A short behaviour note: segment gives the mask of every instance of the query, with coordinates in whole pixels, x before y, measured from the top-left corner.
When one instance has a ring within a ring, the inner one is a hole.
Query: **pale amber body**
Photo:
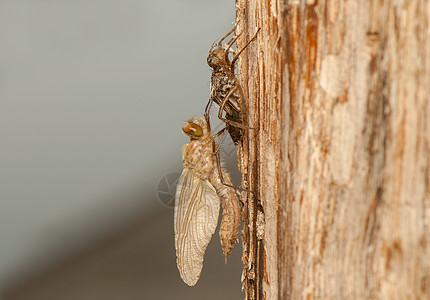
[[[175,199],[175,211],[174,216],[175,244],[178,268],[182,279],[189,285],[194,285],[198,281],[203,264],[204,254],[217,225],[219,212],[219,203],[222,202],[223,214],[220,230],[220,237],[225,259],[231,251],[238,236],[240,220],[240,208],[239,201],[233,189],[223,183],[231,185],[231,181],[228,174],[224,172],[218,164],[214,151],[214,140],[210,134],[209,127],[203,118],[193,117],[182,130],[191,138],[190,143],[185,145],[183,149],[183,161],[184,169],[178,181]],[[225,183],[222,182],[219,170],[221,170]]]

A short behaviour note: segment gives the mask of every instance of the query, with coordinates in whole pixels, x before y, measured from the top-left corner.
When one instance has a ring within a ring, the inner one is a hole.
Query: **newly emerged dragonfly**
[[[218,222],[220,200],[223,208],[223,215],[220,230],[220,237],[225,259],[231,251],[238,236],[240,220],[240,208],[239,201],[231,185],[231,181],[228,174],[220,166],[217,146],[214,139],[223,131],[211,136],[209,123],[201,117],[193,117],[181,130],[190,138],[190,142],[183,147],[183,171],[178,181],[175,197],[174,224],[175,244],[177,264],[181,277],[185,283],[191,286],[195,285],[199,278],[203,264],[204,255]]]
[[[236,53],[230,61],[229,56],[232,46],[240,36],[240,34],[232,38],[223,47],[222,43],[227,37],[235,31],[237,25],[224,36],[221,39],[218,43],[214,42],[209,52],[207,59],[208,65],[212,68],[211,83],[211,95],[205,109],[205,115],[207,119],[213,102],[215,102],[219,105],[218,118],[226,123],[226,128],[230,135],[235,145],[238,145],[242,138],[243,129],[249,128],[243,124],[242,108],[241,107],[244,97],[239,81],[235,75],[235,64],[240,55],[251,42],[255,40],[260,28],[257,31],[254,36],[241,50]],[[225,111],[225,117],[223,117],[223,111]]]

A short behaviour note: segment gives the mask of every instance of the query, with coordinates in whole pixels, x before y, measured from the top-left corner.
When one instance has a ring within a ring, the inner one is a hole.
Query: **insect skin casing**
[[[224,107],[225,117],[228,120],[241,124],[243,123],[242,111],[241,107],[242,91],[238,80],[234,76],[234,72],[230,72],[229,70],[224,70],[225,66],[221,68],[213,71],[211,78],[211,83],[212,87],[210,96],[214,102],[221,106],[224,99],[232,92],[227,101]],[[242,137],[244,131],[240,128],[227,123],[226,128],[230,135],[235,145],[238,145]]]
[[[213,70],[211,78],[211,87],[212,85],[211,97],[214,97],[214,101],[219,105],[221,105],[223,100],[227,97],[231,90],[236,89],[231,96],[230,94],[229,100],[225,105],[224,109],[228,115],[241,114],[241,109],[240,105],[241,97],[241,89],[238,81],[234,74],[234,71],[229,69],[225,70],[226,66]]]
[[[242,139],[243,133],[243,129],[250,128],[243,124],[242,106],[245,102],[244,96],[239,82],[235,74],[235,64],[240,55],[247,47],[250,43],[256,39],[259,28],[255,34],[244,46],[241,50],[232,51],[231,47],[237,40],[241,34],[232,37],[228,42],[223,45],[223,41],[236,30],[237,25],[224,36],[223,36],[219,42],[214,42],[211,47],[207,59],[207,64],[212,68],[211,85],[211,94],[205,110],[205,115],[208,115],[213,101],[219,105],[218,118],[226,124],[226,128],[232,139],[235,145],[238,145]],[[230,51],[234,52],[232,59],[229,58]],[[225,110],[225,117],[221,116]]]
[[[219,43],[216,48],[210,50],[207,60],[208,65],[212,68],[211,83],[211,91],[210,100],[216,103],[221,107],[224,100],[228,98],[228,101],[225,103],[224,110],[226,114],[225,119],[239,124],[243,124],[242,115],[242,110],[241,105],[243,96],[240,84],[235,75],[235,67],[229,59],[226,51]],[[238,145],[242,138],[243,133],[242,129],[227,123],[226,124],[226,128],[230,135],[235,145]]]

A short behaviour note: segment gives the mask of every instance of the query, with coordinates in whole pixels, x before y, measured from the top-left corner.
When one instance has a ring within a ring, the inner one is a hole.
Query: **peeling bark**
[[[237,0],[238,32],[244,32],[238,42],[239,49],[261,27],[257,40],[246,49],[239,61],[239,76],[246,99],[244,120],[259,130],[248,130],[240,151],[240,167],[244,177],[244,185],[256,194],[242,194],[245,204],[243,208],[244,286],[247,299],[299,299],[303,298],[334,299],[430,299],[430,137],[430,2],[422,0],[412,1],[349,1],[343,0],[321,1],[251,1]]]

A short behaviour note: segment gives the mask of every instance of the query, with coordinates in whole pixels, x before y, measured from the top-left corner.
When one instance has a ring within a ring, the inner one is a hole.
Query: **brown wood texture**
[[[240,151],[240,164],[245,186],[255,191],[256,195],[244,194],[243,218],[245,223],[242,236],[244,249],[243,259],[244,267],[243,285],[248,299],[430,299],[430,2],[422,0],[412,1],[311,0],[305,1],[254,1],[236,0],[238,31],[243,33],[238,42],[239,49],[261,27],[256,42],[250,45],[239,60],[239,77],[247,100],[243,102],[247,124],[258,129],[248,131]]]

